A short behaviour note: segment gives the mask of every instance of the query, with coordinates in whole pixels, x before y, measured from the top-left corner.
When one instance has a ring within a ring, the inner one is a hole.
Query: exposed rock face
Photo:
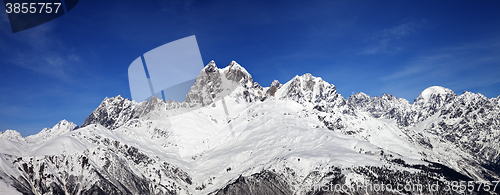
[[[280,84],[278,80],[274,80],[268,90],[266,90],[266,96],[274,96],[277,90],[281,88],[282,84],[281,83]]]
[[[68,156],[63,154],[28,158],[10,156],[5,154],[1,155],[2,161],[11,162],[15,167],[20,167],[18,176],[10,175],[6,172],[0,171],[0,177],[12,183],[17,190],[24,194],[138,194],[176,194],[182,190],[177,189],[179,185],[188,185],[190,179],[188,175],[176,167],[164,162],[159,161],[150,158],[133,147],[128,145],[114,142],[114,146],[99,150],[91,150],[75,153]],[[156,178],[161,178],[163,175],[163,180],[170,181],[171,185],[159,185],[158,182],[154,182],[155,178],[148,178],[144,175],[137,172],[136,167],[142,167],[143,171],[150,172],[156,174]]]
[[[127,121],[134,118],[137,118],[139,113],[134,112],[136,107],[138,104],[130,101],[121,97],[122,96],[118,96],[113,98],[105,98],[98,107],[98,108],[93,111],[87,118],[82,125],[82,128],[91,124],[100,124],[107,128],[111,130],[115,129],[122,125]]]
[[[305,102],[318,103],[323,102],[330,103],[334,102],[339,98],[344,104],[345,102],[344,98],[338,94],[336,88],[332,85],[324,81],[320,78],[315,77],[308,73],[299,77],[299,76],[294,77],[291,81],[283,85],[283,89],[278,92],[279,98],[285,99],[290,99],[299,102]]]
[[[403,123],[404,117],[408,117],[405,112],[411,109],[411,104],[405,99],[401,98],[397,98],[389,94],[385,94],[380,97],[371,97],[361,92],[350,96],[348,100],[349,105],[356,109],[360,111],[367,112],[371,113],[373,117],[378,118],[382,117],[397,120],[399,123]]]
[[[294,193],[290,190],[290,186],[281,178],[276,174],[272,172],[266,171],[262,171],[264,172],[254,174],[248,177],[244,177],[240,176],[236,181],[228,185],[216,193],[218,195],[255,194],[267,194],[286,195]]]
[[[448,89],[434,86],[424,90],[413,102],[387,94],[373,97],[360,92],[346,99],[336,91],[335,86],[309,74],[297,76],[282,85],[276,80],[267,88],[258,84],[242,66],[233,61],[224,68],[219,68],[212,60],[200,73],[184,102],[163,101],[154,97],[148,101],[140,102],[131,101],[120,96],[107,98],[92,112],[81,127],[65,120],[32,136],[22,137],[17,131],[9,130],[0,133],[0,181],[23,194],[367,194],[454,194],[449,191],[431,191],[429,186],[438,183],[442,189],[447,182],[456,181],[482,180],[495,181],[500,180],[500,97],[491,99],[469,92],[459,95]],[[397,186],[411,181],[423,184],[423,190],[390,190],[376,191],[353,189],[340,192],[331,187],[336,185],[355,186],[361,183],[369,185],[382,183]],[[226,101],[230,116],[222,110],[220,100]],[[476,185],[472,194],[487,194],[484,188],[478,189]]]
[[[349,104],[359,110],[370,113],[374,117],[379,117],[396,120],[402,129],[406,129],[418,126],[419,123],[427,123],[424,132],[429,133],[437,137],[436,141],[448,143],[459,148],[474,158],[474,163],[481,164],[489,172],[494,172],[498,173],[500,162],[500,151],[498,146],[500,143],[500,117],[499,113],[500,109],[497,98],[489,99],[480,94],[474,94],[469,92],[465,92],[461,95],[457,95],[449,89],[435,86],[424,90],[415,100],[413,104],[409,104],[406,100],[387,95],[380,97],[371,97],[359,93],[349,97]],[[420,140],[425,140],[429,137],[421,134],[415,134],[415,137]],[[431,141],[419,141],[424,145],[432,146]],[[485,173],[487,178],[490,173]]]

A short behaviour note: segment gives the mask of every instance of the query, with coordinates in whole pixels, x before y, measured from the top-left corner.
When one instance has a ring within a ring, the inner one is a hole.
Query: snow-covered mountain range
[[[253,81],[252,76],[235,61],[221,69],[212,61],[201,71],[184,102],[164,101],[153,97],[150,101],[136,102],[118,96],[104,99],[80,127],[65,120],[32,136],[24,137],[14,130],[0,132],[0,194],[246,194],[456,194],[461,190],[453,182],[472,181],[471,191],[460,191],[475,194],[494,194],[500,192],[500,185],[495,190],[495,181],[500,180],[500,97],[489,99],[482,95],[468,92],[458,95],[449,89],[436,86],[425,89],[413,102],[386,94],[380,97],[371,97],[361,92],[346,98],[337,93],[335,86],[309,74],[298,76],[283,84],[275,80],[269,87],[264,87]],[[491,187],[479,186],[480,182],[487,182]]]

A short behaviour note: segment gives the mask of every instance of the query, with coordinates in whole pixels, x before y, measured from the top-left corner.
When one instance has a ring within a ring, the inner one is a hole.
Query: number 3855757
[[[10,14],[11,13],[50,13],[58,13],[58,11],[61,5],[61,3],[8,3],[4,5],[6,6],[6,12]]]

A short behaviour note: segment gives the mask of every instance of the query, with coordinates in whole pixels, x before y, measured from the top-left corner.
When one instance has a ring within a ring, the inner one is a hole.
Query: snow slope
[[[25,194],[92,194],[96,193],[153,194],[298,194],[318,193],[318,187],[334,184],[351,185],[359,182],[401,184],[410,181],[424,184],[460,180],[499,180],[500,105],[497,100],[468,92],[458,96],[447,88],[433,87],[426,89],[410,104],[407,100],[386,94],[381,97],[371,97],[360,92],[346,99],[336,91],[335,86],[309,74],[298,76],[283,84],[275,81],[268,87],[261,87],[242,66],[234,61],[224,68],[218,68],[213,60],[200,73],[184,102],[164,101],[155,98],[142,102],[131,101],[120,96],[105,99],[89,116],[81,127],[64,120],[53,127],[44,129],[38,134],[24,138],[16,131],[8,130],[0,134],[0,186],[4,191],[14,189]],[[441,193],[426,191],[400,191],[390,190],[386,193]],[[344,192],[350,194],[375,192],[365,190]]]

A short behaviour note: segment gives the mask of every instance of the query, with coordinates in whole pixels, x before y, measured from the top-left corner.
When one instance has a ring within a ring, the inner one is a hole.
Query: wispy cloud
[[[193,1],[191,0],[173,0],[169,1],[158,1],[158,2],[160,5],[161,11],[170,14],[177,14],[181,11],[177,9],[181,9],[188,10],[191,5],[192,7]]]
[[[401,89],[416,87],[420,90],[432,85],[442,85],[449,88],[461,91],[500,83],[500,56],[497,55],[500,50],[500,40],[489,40],[432,50],[427,53],[413,59],[399,67],[396,66],[395,70],[380,78],[381,81],[385,82],[389,85],[396,85],[401,86]]]
[[[72,65],[80,61],[79,56],[75,54],[74,50],[64,45],[60,39],[53,35],[55,23],[54,21],[23,31],[16,33],[6,32],[4,37],[0,38],[0,42],[8,43],[9,47],[0,47],[0,51],[10,56],[8,59],[4,59],[4,63],[10,64],[30,70],[48,76],[68,82],[71,77],[71,69]],[[4,24],[5,17],[2,23]]]
[[[391,80],[398,79],[421,74],[426,73],[430,73],[440,71],[443,67],[447,67],[454,63],[455,55],[450,53],[435,53],[433,54],[420,56],[412,60],[402,67],[389,75],[382,77],[381,80]]]
[[[389,53],[393,53],[403,49],[402,47],[397,44],[398,40],[399,40],[415,32],[417,29],[423,27],[426,21],[421,21],[419,22],[410,22],[387,28],[377,32],[371,37],[367,40],[365,42],[369,43],[369,46],[364,49],[360,54],[368,54]]]
[[[415,22],[410,22],[408,23],[402,24],[397,26],[385,29],[378,33],[372,38],[375,39],[380,39],[378,38],[387,39],[398,39],[400,38],[408,35],[415,30],[415,28],[419,27],[421,25]]]
[[[500,56],[497,56],[494,51],[500,51],[500,42],[492,41],[494,42],[473,43],[451,47],[437,49],[429,53],[422,55],[411,60],[399,70],[381,78],[384,80],[390,80],[410,76],[412,76],[423,73],[437,73],[442,74],[458,72],[471,69],[481,70],[481,66],[490,66],[495,64],[500,65]]]
[[[18,52],[16,56],[13,61],[13,63],[19,66],[33,71],[39,73],[55,78],[65,81],[67,81],[71,78],[72,74],[71,68],[71,64],[79,61],[78,55],[70,54],[62,54],[54,52],[40,53],[33,54],[25,53]]]

